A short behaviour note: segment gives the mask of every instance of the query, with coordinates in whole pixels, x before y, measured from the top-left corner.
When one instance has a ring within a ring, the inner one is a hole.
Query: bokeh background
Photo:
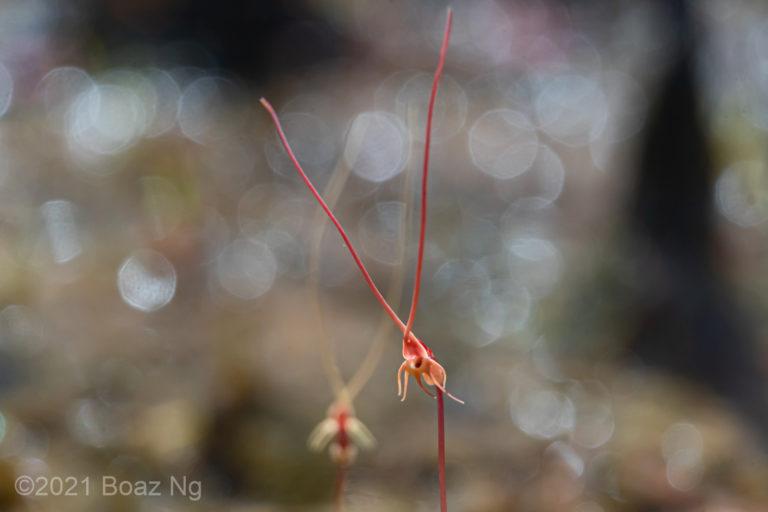
[[[321,363],[324,349],[349,379],[373,343],[381,312],[337,235],[328,229],[320,245],[318,271],[310,272],[311,241],[321,228],[316,206],[280,146],[259,96],[275,104],[299,160],[320,189],[345,172],[336,210],[382,290],[401,279],[404,316],[413,279],[419,176],[428,93],[439,50],[447,4],[439,1],[386,1],[25,0],[0,2],[0,510],[24,511],[332,510],[335,467],[326,454],[307,451],[306,438],[334,397]],[[435,113],[424,280],[415,329],[448,370],[448,388],[467,404],[447,403],[447,463],[450,507],[464,511],[768,511],[768,345],[768,173],[764,143],[768,126],[768,6],[758,0],[652,1],[455,1],[454,29]],[[418,511],[438,508],[434,402],[414,386],[404,404],[396,396],[395,373],[402,359],[394,329],[371,379],[355,401],[355,409],[379,441],[350,468],[346,499],[351,510]],[[17,476],[90,478],[90,497],[79,482],[74,496],[18,496],[13,481]],[[161,496],[101,496],[102,475],[132,482],[162,480]],[[202,482],[200,500],[168,493],[170,476]],[[320,296],[320,320],[312,306]]]

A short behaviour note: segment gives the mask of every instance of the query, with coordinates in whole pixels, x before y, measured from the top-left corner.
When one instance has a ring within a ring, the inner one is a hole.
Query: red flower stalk
[[[274,121],[279,137],[292,162],[307,186],[338,231],[368,285],[386,312],[403,332],[403,356],[405,360],[398,370],[398,395],[402,394],[403,401],[407,391],[407,374],[401,386],[401,379],[403,371],[413,376],[421,388],[428,394],[438,400],[438,448],[441,510],[447,511],[445,475],[443,392],[459,403],[464,403],[446,391],[447,374],[444,368],[437,362],[431,349],[413,334],[411,330],[417,309],[421,280],[425,237],[426,215],[427,181],[433,113],[438,84],[442,73],[450,35],[452,20],[452,10],[448,7],[446,24],[439,62],[435,75],[428,108],[422,183],[422,198],[418,256],[412,303],[407,324],[403,323],[376,286],[341,225],[305,173],[291,149],[274,109],[265,98],[260,100]],[[436,387],[436,395],[432,394],[424,387],[424,383]]]
[[[429,103],[423,172],[421,216],[418,255],[412,305],[407,325],[401,320],[378,289],[340,223],[315,187],[311,182],[293,153],[274,109],[264,97],[259,100],[271,115],[280,139],[289,157],[305,183],[340,234],[366,282],[384,309],[403,333],[403,356],[405,360],[398,373],[399,396],[402,392],[404,400],[408,381],[403,388],[399,383],[403,370],[414,376],[422,389],[435,399],[435,396],[424,388],[422,382],[434,386],[458,402],[464,403],[446,391],[445,386],[447,376],[443,367],[437,362],[431,349],[423,342],[415,336],[411,329],[417,308],[420,289],[425,235],[427,179],[429,156],[429,147],[434,106],[439,80],[442,72],[449,39],[453,13],[449,7],[447,18],[445,34],[438,67],[436,72]]]

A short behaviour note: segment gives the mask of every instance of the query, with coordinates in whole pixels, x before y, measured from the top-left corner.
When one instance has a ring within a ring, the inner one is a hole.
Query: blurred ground
[[[429,86],[437,59],[446,6],[440,2],[294,2],[271,8],[235,2],[230,13],[195,2],[70,2],[34,1],[0,4],[0,509],[22,511],[331,510],[335,469],[327,455],[308,452],[305,440],[334,397],[320,362],[322,341],[309,292],[316,286],[339,369],[349,379],[373,340],[381,312],[337,236],[329,231],[322,244],[320,270],[310,276],[308,260],[317,208],[279,145],[258,97],[265,95],[275,105],[299,159],[320,189],[337,173],[352,169],[336,210],[381,288],[386,289],[395,269],[406,266],[402,313],[406,314],[415,263],[415,240],[401,259],[397,245],[399,220],[417,203],[417,193],[403,196],[403,180],[418,180]],[[680,15],[655,2],[475,2],[455,4],[455,28],[436,108],[423,290],[415,328],[448,371],[448,389],[467,404],[447,404],[447,462],[450,509],[473,511],[768,511],[766,440],[761,423],[768,296],[765,278],[768,195],[764,142],[768,121],[768,12],[760,2],[703,1],[685,15],[696,31],[695,81],[712,175],[701,174],[707,208],[693,204],[685,188],[677,189],[680,211],[697,220],[711,210],[712,272],[722,283],[722,312],[733,310],[756,377],[716,356],[717,377],[740,386],[718,386],[698,364],[736,346],[727,336],[670,335],[661,322],[678,281],[664,273],[663,251],[634,231],[630,204],[644,173],[640,164],[663,81],[682,38]],[[377,450],[362,453],[350,472],[347,497],[350,510],[435,510],[438,502],[434,403],[414,386],[404,404],[396,396],[395,374],[402,358],[394,330],[379,365],[354,405],[379,442]],[[200,493],[171,494],[170,479],[200,482]],[[20,497],[13,483],[20,475],[32,476],[36,496]],[[127,482],[125,495],[106,496],[104,475]],[[159,481],[158,496],[143,496],[136,482]]]

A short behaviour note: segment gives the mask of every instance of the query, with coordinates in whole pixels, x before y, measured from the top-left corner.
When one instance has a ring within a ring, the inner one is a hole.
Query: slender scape
[[[403,323],[379,291],[339,222],[305,173],[292,151],[273,107],[262,97],[260,101],[274,121],[280,139],[293,164],[312,193],[339,232],[354,260],[377,299],[390,317],[403,332],[403,356],[405,360],[398,371],[398,394],[402,391],[402,400],[406,397],[408,380],[406,375],[401,389],[401,376],[404,371],[414,377],[423,391],[437,399],[438,425],[438,457],[441,512],[447,512],[447,498],[445,468],[444,413],[444,393],[459,402],[464,403],[445,390],[447,376],[445,370],[436,360],[432,351],[420,340],[414,336],[411,330],[417,308],[421,278],[425,237],[427,189],[427,181],[432,122],[435,101],[440,77],[442,73],[449,40],[452,22],[452,10],[448,7],[445,31],[438,66],[436,71],[430,96],[427,119],[422,185],[422,197],[418,257],[412,302],[407,324]],[[432,395],[424,386],[422,382],[436,387],[436,395]]]
[[[260,100],[261,104],[266,108],[272,118],[277,130],[280,139],[287,153],[293,164],[300,174],[303,180],[338,231],[345,243],[350,253],[361,272],[368,285],[375,295],[377,299],[388,314],[400,329],[405,332],[406,326],[393,310],[375,284],[370,275],[350,241],[345,231],[329,207],[311,182],[296,158],[288,142],[282,127],[276,114],[272,106],[263,96]],[[423,345],[424,344],[412,334],[408,337]]]
[[[429,103],[426,128],[424,158],[422,174],[421,215],[417,264],[411,309],[404,334],[404,346],[409,335],[414,321],[418,303],[421,280],[425,239],[427,203],[427,185],[429,158],[429,153],[434,106],[439,82],[444,66],[452,23],[452,9],[448,7],[445,30],[438,64],[433,82]],[[447,487],[445,465],[444,399],[442,390],[436,386],[438,431],[438,465],[440,500],[440,508],[442,512],[447,512]]]
[[[420,290],[425,239],[427,204],[427,184],[429,160],[429,153],[434,106],[439,82],[443,70],[452,24],[452,9],[448,7],[444,36],[438,65],[435,74],[431,91],[428,109],[422,177],[421,206],[421,214],[417,263],[411,308],[404,334],[404,340],[408,338],[414,321],[417,308]]]
[[[445,463],[445,440],[444,417],[444,400],[443,393],[437,388],[437,408],[438,430],[438,469],[440,496],[440,502],[441,512],[447,512],[447,489]]]

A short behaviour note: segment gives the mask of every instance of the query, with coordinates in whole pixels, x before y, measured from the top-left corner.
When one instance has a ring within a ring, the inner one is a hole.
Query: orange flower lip
[[[402,394],[401,402],[405,400],[407,394],[408,374],[412,375],[423,391],[433,398],[436,398],[434,394],[429,391],[425,388],[424,384],[434,386],[439,389],[448,396],[459,403],[463,404],[464,402],[451,394],[445,389],[447,378],[446,370],[431,356],[417,356],[407,357],[400,367],[397,374],[398,384],[398,396]],[[403,371],[407,373],[403,378]]]
[[[403,338],[403,356],[405,360],[398,370],[398,396],[402,395],[401,401],[405,401],[408,380],[407,375],[402,379],[403,370],[413,376],[423,391],[432,397],[436,398],[434,394],[429,391],[424,387],[424,383],[437,388],[456,401],[463,404],[464,402],[447,392],[445,388],[447,377],[445,369],[437,362],[431,349],[418,339],[413,333],[409,332],[407,337]]]

